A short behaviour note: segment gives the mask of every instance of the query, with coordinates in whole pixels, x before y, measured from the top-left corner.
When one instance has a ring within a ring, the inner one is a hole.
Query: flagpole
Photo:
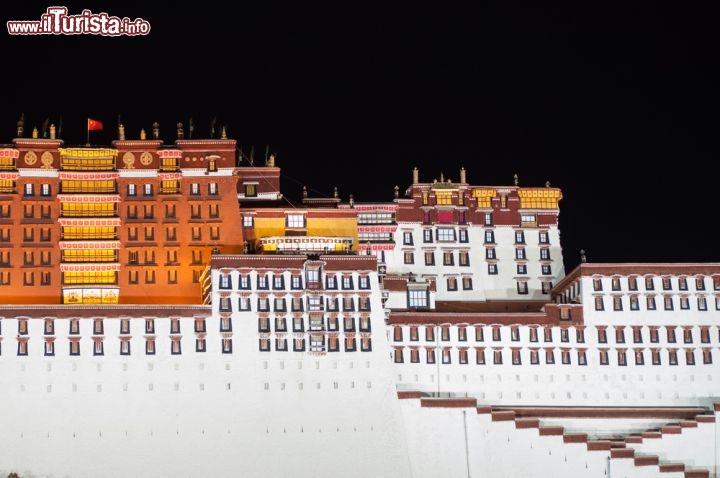
[[[87,118],[86,121],[87,137],[87,141],[86,146],[90,146],[89,132],[90,130],[90,122]]]

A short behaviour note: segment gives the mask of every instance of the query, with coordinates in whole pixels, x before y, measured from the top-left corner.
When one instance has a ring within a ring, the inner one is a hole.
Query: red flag
[[[98,130],[102,130],[103,126],[102,122],[94,119],[88,119],[88,129],[89,131]]]

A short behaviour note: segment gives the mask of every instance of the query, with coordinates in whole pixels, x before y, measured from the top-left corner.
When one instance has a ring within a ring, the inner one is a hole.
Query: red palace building
[[[0,303],[11,304],[139,304],[147,303],[196,304],[201,302],[200,279],[213,253],[233,254],[243,252],[242,227],[238,201],[278,197],[279,168],[263,167],[261,182],[255,168],[236,167],[236,142],[223,134],[218,139],[186,139],[180,123],[174,144],[162,144],[156,122],[149,138],[142,131],[140,139],[126,139],[122,124],[111,147],[66,147],[51,126],[49,138],[39,138],[36,129],[30,138],[24,138],[20,122],[16,137],[11,144],[0,147]]]

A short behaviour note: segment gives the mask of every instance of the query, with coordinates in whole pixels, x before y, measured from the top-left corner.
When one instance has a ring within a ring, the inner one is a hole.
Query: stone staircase
[[[713,411],[700,407],[638,408],[614,408],[574,407],[563,408],[523,407],[505,407],[477,406],[475,398],[434,398],[421,392],[398,392],[399,398],[419,399],[422,407],[445,408],[475,408],[477,414],[488,414],[492,422],[513,422],[515,430],[537,429],[539,437],[561,437],[563,444],[584,444],[588,453],[605,453],[614,478],[656,476],[679,478],[710,478],[716,476],[711,470],[693,465],[694,460],[679,456],[679,450],[671,443],[664,443],[708,425],[714,426],[712,430],[705,428],[704,433],[714,434],[715,415]],[[657,428],[607,439],[590,439],[587,433],[566,430],[563,426],[542,424],[544,419],[568,416],[575,418],[594,418],[608,415],[619,417],[628,416],[638,416],[667,419],[668,423]],[[720,412],[720,403],[714,409]],[[714,441],[706,446],[714,446]]]

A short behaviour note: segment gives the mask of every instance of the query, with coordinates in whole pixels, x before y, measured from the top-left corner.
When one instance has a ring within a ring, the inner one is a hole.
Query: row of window
[[[93,335],[103,335],[105,331],[105,320],[100,318],[92,319],[92,331]],[[68,322],[68,335],[80,335],[80,319],[70,319]],[[119,331],[120,335],[127,335],[131,333],[131,319],[119,319]],[[44,319],[44,335],[54,335],[56,328],[55,319]],[[17,334],[23,336],[28,334],[28,319],[18,319],[17,323],[18,329]],[[194,319],[194,332],[198,333],[202,333],[206,332],[206,319]],[[180,327],[181,323],[181,319],[169,319],[170,323],[170,334],[178,334],[182,331]],[[155,334],[155,319],[144,319],[144,332],[148,334]],[[0,333],[2,333],[2,321],[0,321]]]
[[[111,271],[103,271],[73,272],[70,271],[66,272],[61,272],[61,281],[63,285],[96,284],[117,284],[117,272]],[[23,286],[34,286],[36,283],[36,273],[33,271],[22,271]],[[39,285],[44,286],[48,286],[52,284],[50,271],[38,271],[39,281]],[[0,286],[10,286],[12,283],[12,273],[0,271]]]
[[[395,221],[395,217],[394,213],[386,212],[364,212],[362,213],[358,213],[357,217],[357,221],[358,225],[373,224],[393,224]]]
[[[61,193],[75,193],[79,192],[98,193],[111,193],[115,191],[114,184],[109,181],[105,182],[101,181],[68,181],[63,183]],[[50,184],[42,184],[26,183],[24,186],[24,196],[29,197],[35,196],[37,192],[41,196],[48,197],[52,195],[52,189]],[[160,186],[160,193],[180,193],[180,185],[178,180],[162,180]],[[139,188],[137,184],[131,183],[127,185],[127,196],[133,197],[138,195]],[[144,196],[154,196],[154,185],[147,183],[142,185],[142,191]],[[207,194],[213,196],[219,194],[219,188],[217,183],[207,183]],[[197,195],[201,194],[201,185],[198,183],[191,183],[189,191],[190,195]]]
[[[673,283],[677,282],[677,290],[684,291],[688,291],[688,277],[682,277],[675,278],[667,277],[661,277],[660,280],[662,291],[668,291],[673,290]],[[638,290],[638,276],[631,276],[625,279],[627,290],[634,291]],[[655,278],[652,276],[647,276],[643,279],[645,291],[651,291],[655,290]],[[622,291],[621,277],[611,277],[610,281],[611,291]],[[694,278],[695,290],[700,291],[706,290],[705,281],[705,277],[698,276]],[[603,291],[603,278],[593,278],[593,291]],[[714,290],[720,290],[720,275],[712,277]]]
[[[36,266],[34,265],[48,266],[52,265],[52,250],[23,250],[23,265],[26,266]],[[10,251],[4,250],[0,250],[0,267],[12,267]]]
[[[190,237],[192,241],[202,241],[204,236],[212,240],[220,240],[220,231],[221,229],[219,225],[215,226],[194,226],[190,227]],[[147,241],[155,241],[155,226],[146,226],[142,228],[135,226],[126,226],[128,234],[127,239],[130,241],[136,241],[140,240],[139,230],[143,230],[143,234],[142,240]],[[165,228],[165,241],[177,241],[177,231],[175,226],[170,226]]]
[[[286,277],[282,274],[275,274],[267,273],[265,274],[258,274],[256,278],[256,289],[261,290],[270,290],[271,286],[273,290],[286,290]],[[340,287],[344,290],[354,290],[354,283],[353,276],[344,274],[339,277],[332,274],[325,274],[325,288],[331,290],[336,290]],[[222,290],[229,290],[233,289],[233,279],[231,275],[220,274],[218,288]],[[251,290],[251,281],[249,275],[239,275],[237,281],[237,286],[239,290]],[[303,277],[299,275],[290,275],[290,289],[295,290],[303,290]],[[358,288],[362,290],[370,289],[370,280],[369,276],[358,276]],[[316,284],[320,279],[319,274],[315,271],[308,270],[308,281]]]
[[[311,316],[306,320],[301,317],[295,317],[290,320],[292,327],[292,332],[297,333],[305,332],[307,322],[307,331],[312,332],[328,331],[332,332],[339,331],[339,325],[342,321],[344,332],[371,332],[371,322],[369,317],[344,317],[341,321],[336,317],[328,317],[326,320],[323,316],[315,317]],[[258,332],[263,333],[271,333],[271,321],[273,325],[274,332],[283,333],[289,332],[288,327],[288,320],[284,317],[275,317],[274,320],[264,317],[258,318]]]
[[[469,243],[468,230],[463,228],[458,229],[456,234],[456,229],[447,227],[436,227],[434,237],[432,229],[423,229],[422,233],[423,243],[443,242],[453,242],[458,241],[462,243]],[[547,231],[538,231],[538,240],[539,244],[550,245],[549,234]],[[495,230],[486,230],[484,234],[484,242],[487,244],[495,244]],[[403,245],[414,245],[414,240],[412,231],[403,231]],[[515,231],[515,244],[526,244],[525,235],[525,231]]]
[[[180,188],[179,181],[175,180],[161,180],[161,193],[180,193]],[[219,195],[219,188],[217,183],[207,183],[207,194],[212,196]],[[144,196],[152,196],[154,193],[154,185],[147,183],[142,185],[142,191]],[[127,196],[138,196],[138,185],[131,183],[127,185]],[[198,183],[191,183],[189,191],[190,195],[201,195],[201,185]]]
[[[51,185],[45,183],[37,185],[33,183],[26,183],[24,186],[24,196],[34,196],[37,190],[41,196],[46,196],[46,197],[51,195]],[[40,186],[37,188],[36,190],[36,186]]]
[[[425,308],[429,307],[429,295],[427,290],[408,290],[407,295],[407,304],[408,308]],[[451,276],[446,278],[446,283],[447,291],[451,292],[458,291],[458,277]],[[472,290],[473,287],[472,278],[468,276],[460,277],[462,286],[462,290]],[[529,290],[527,281],[517,281],[517,292],[522,295],[529,294]],[[548,294],[552,288],[552,282],[546,281],[541,281],[541,294]],[[568,320],[571,318],[568,316],[562,318]]]
[[[42,227],[22,226],[23,236],[23,242],[35,242],[36,238],[41,242],[48,243],[52,242],[51,231],[51,227]],[[12,227],[8,227],[6,228],[0,228],[0,242],[11,243],[11,235]]]
[[[261,312],[270,312],[272,307],[272,311],[277,312],[301,312],[306,310],[311,311],[338,311],[349,312],[356,311],[369,312],[371,309],[371,302],[369,297],[359,297],[357,300],[357,307],[355,298],[351,297],[345,297],[341,299],[316,297],[311,296],[303,300],[303,298],[292,298],[289,300],[290,308],[288,309],[288,303],[285,298],[258,298],[256,304],[256,311]],[[219,300],[219,310],[222,312],[233,312],[233,300],[229,297],[221,297]],[[237,311],[252,311],[250,298],[241,297],[237,299]]]
[[[396,347],[393,352],[393,362],[398,363],[405,363],[407,354],[410,363],[420,363],[420,356],[424,355],[424,364],[436,364],[436,350],[432,348],[424,348],[424,351],[418,348],[412,348],[407,352],[402,348]],[[628,366],[628,355],[634,359],[634,365],[646,365],[646,352],[640,348],[629,351],[623,350],[615,350],[617,359],[613,365],[622,366]],[[554,349],[544,349],[542,350],[530,350],[525,354],[531,365],[539,365],[543,356],[544,363],[549,365],[556,364],[556,355]],[[663,365],[663,355],[669,365],[678,365],[678,349],[667,349],[665,353],[659,349],[650,349],[650,360],[653,365]],[[479,365],[488,365],[485,349],[474,349],[475,363]],[[491,350],[492,364],[499,365],[504,364],[504,356],[506,352],[502,350]],[[511,365],[523,365],[523,354],[520,349],[511,349]],[[610,350],[598,350],[598,364],[605,366],[610,365]],[[694,349],[684,349],[685,365],[691,366],[696,364],[696,354]],[[560,363],[566,365],[573,365],[572,350],[560,350]],[[588,364],[586,350],[575,350],[576,364],[584,367]],[[459,364],[469,364],[469,349],[457,349],[457,360]],[[707,365],[713,363],[712,349],[708,348],[701,349],[702,363]],[[441,363],[446,364],[452,364],[452,350],[444,347],[441,351]]]
[[[146,204],[141,207],[134,204],[129,204],[126,209],[126,217],[129,219],[138,219],[141,217],[144,219],[155,219],[155,204]],[[203,219],[203,204],[190,204],[190,219]],[[211,219],[216,219],[220,217],[219,204],[207,204],[207,217]],[[165,212],[165,219],[175,219],[177,216],[177,206],[174,204],[166,204],[164,208]],[[142,216],[138,213],[142,211]]]
[[[117,215],[116,205],[112,203],[100,204],[68,203],[63,203],[61,213],[62,217],[113,217]],[[155,204],[147,204],[141,207],[131,204],[126,206],[126,218],[131,219],[156,219]],[[48,205],[42,205],[37,208],[32,204],[25,204],[23,208],[23,219],[52,219],[52,207]],[[200,220],[204,218],[202,204],[190,204],[190,219]],[[175,219],[177,215],[177,204],[166,204],[164,208],[165,219]],[[216,219],[220,217],[219,204],[207,204],[207,218]],[[3,213],[0,218],[10,218],[10,208],[2,208]],[[39,216],[36,216],[36,211],[39,211]]]
[[[36,277],[40,286],[47,286],[51,285],[51,271],[37,271],[37,277],[35,271],[23,271],[17,273],[22,275],[22,284],[25,286],[31,286],[36,285]],[[9,271],[0,271],[0,286],[12,286],[12,273]]]
[[[344,332],[371,332],[371,322],[369,317],[344,317],[341,321],[336,317],[328,317],[318,316],[306,319],[302,317],[295,317],[290,319],[293,333],[329,331],[339,331],[339,324],[342,322]],[[275,332],[288,332],[288,320],[284,317],[277,317],[272,320],[268,318],[258,318],[258,333],[271,333],[271,322],[273,323]],[[92,332],[94,336],[104,335],[105,331],[104,319],[92,319]],[[68,335],[75,336],[80,336],[80,319],[70,319],[69,324]],[[222,317],[219,322],[219,332],[232,332],[232,320],[228,317]],[[55,320],[51,319],[44,319],[44,335],[56,335]],[[121,337],[132,333],[130,319],[121,319],[119,333]],[[28,319],[19,319],[17,336],[24,337],[28,335]],[[170,336],[181,333],[181,319],[170,319]],[[195,319],[193,329],[194,333],[203,333],[207,332],[205,319]],[[155,334],[155,319],[145,319],[144,334]],[[0,321],[0,334],[2,324]]]
[[[51,219],[52,215],[52,205],[48,204],[42,204],[38,207],[34,204],[23,204],[23,218],[30,219],[36,218],[36,211],[39,211],[39,219]],[[0,219],[7,219],[11,217],[11,204],[5,204],[0,206]]]
[[[103,339],[93,339],[92,355],[97,356],[101,356],[105,355],[105,343]],[[156,351],[156,339],[153,337],[145,337],[145,355],[155,355]],[[17,356],[27,356],[29,353],[29,347],[28,340],[20,338],[17,345]],[[131,340],[122,338],[119,342],[119,355],[131,355]],[[56,351],[55,340],[47,339],[44,342],[44,356],[56,356]],[[69,356],[79,356],[81,353],[81,344],[79,340],[69,340]],[[182,352],[182,347],[180,339],[171,337],[170,343],[171,345],[170,350],[172,355],[180,355]],[[221,349],[222,353],[232,353],[232,338],[221,338]],[[202,337],[195,338],[195,352],[206,352],[206,339]]]
[[[360,344],[360,352],[368,352],[372,351],[372,339],[369,337],[361,337],[359,341],[354,337],[345,337],[342,341],[337,337],[326,337],[322,335],[314,336],[311,335],[306,346],[306,340],[303,338],[297,338],[291,339],[293,351],[298,352],[310,351],[313,352],[340,352],[340,344],[343,343],[343,351],[348,352],[354,352],[358,351],[358,341]],[[259,350],[262,352],[270,352],[272,343],[275,351],[289,351],[288,346],[288,339],[284,338],[276,338],[272,340],[268,338],[259,338]]]
[[[442,251],[443,266],[451,266],[455,265],[455,251]],[[458,251],[458,265],[463,266],[470,266],[469,251]],[[415,251],[404,251],[403,256],[404,264],[415,264]],[[424,251],[424,255],[425,265],[435,265],[435,251]],[[524,248],[517,248],[515,251],[515,259],[520,260],[528,260]],[[547,261],[551,260],[549,248],[540,249],[540,260]],[[497,257],[495,248],[486,248],[486,259],[496,260]],[[551,267],[548,263],[543,266],[543,274],[551,274]],[[528,273],[526,272],[520,272],[521,266],[526,269],[526,264],[518,264],[518,273]]]
[[[671,311],[675,310],[676,299],[672,296],[661,297],[664,311]],[[616,296],[611,298],[613,311],[620,311],[624,310],[625,299],[621,296]],[[645,297],[644,304],[647,311],[657,310],[656,297],[651,295]],[[639,311],[641,301],[638,296],[634,295],[629,297],[629,310],[634,311]],[[605,311],[605,298],[602,296],[594,296],[594,307],[596,311]],[[680,310],[691,310],[691,299],[688,297],[679,297],[678,300]],[[695,301],[697,311],[706,311],[708,310],[706,297],[697,297]],[[715,309],[720,311],[720,296],[715,296]]]
[[[463,342],[468,341],[468,328],[472,329],[474,333],[474,341],[479,342],[485,342],[485,328],[478,326],[462,326],[452,327],[444,325],[439,327],[434,325],[416,326],[408,326],[409,341],[420,341],[420,332],[424,330],[424,340],[433,343],[436,339],[436,329],[439,329],[439,339],[446,342],[451,340],[451,330],[454,329],[458,341]],[[666,343],[677,343],[677,338],[676,330],[681,329],[682,343],[689,344],[694,343],[694,328],[690,327],[668,326],[654,326],[648,328],[649,339],[650,343],[660,343],[660,329],[664,327]],[[527,327],[527,341],[532,342],[538,342],[541,335],[545,343],[552,343],[556,338],[555,334],[559,333],[560,342],[566,343],[570,342],[570,329],[562,327],[558,328],[546,327]],[[644,343],[645,333],[642,326],[613,326],[615,343],[626,343],[626,329],[630,329],[630,335],[634,344]],[[710,326],[699,326],[700,343],[706,344],[711,342]],[[518,326],[509,326],[510,340],[514,342],[519,342],[524,334]],[[392,340],[401,343],[404,339],[404,327],[395,325],[392,330]],[[503,338],[503,327],[490,327],[491,335],[490,339],[494,342],[501,342]],[[597,343],[608,343],[607,327],[597,327]],[[575,328],[575,343],[585,343],[585,328]],[[720,328],[718,338],[720,342]]]
[[[538,231],[538,243],[542,245],[550,245],[549,232],[545,231]],[[495,234],[494,230],[485,230],[484,235],[484,244],[496,244],[495,239]],[[525,231],[515,231],[514,244],[519,245],[526,244]]]

